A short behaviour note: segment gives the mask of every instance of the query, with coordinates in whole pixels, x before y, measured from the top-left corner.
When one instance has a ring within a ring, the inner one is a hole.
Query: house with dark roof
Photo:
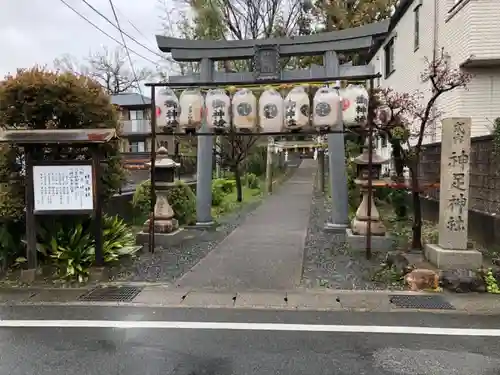
[[[446,59],[452,68],[464,69],[474,76],[466,89],[457,89],[444,94],[436,104],[435,110],[441,114],[440,118],[453,117],[471,117],[472,123],[471,136],[479,136],[491,133],[493,120],[500,116],[500,0],[400,0],[391,19],[387,36],[373,48],[370,62],[382,76],[378,81],[379,86],[404,93],[411,93],[419,89],[427,99],[431,94],[431,82],[422,82],[420,76],[425,66],[425,58],[432,59],[444,49]],[[429,127],[423,143],[441,142],[441,121],[437,119]],[[378,145],[381,155],[390,156],[389,148],[383,140]]]
[[[120,133],[121,143],[120,150],[123,154],[126,167],[130,169],[141,169],[145,168],[145,163],[150,160],[151,142],[151,99],[138,93],[121,93],[112,95],[111,100],[113,104],[119,107],[119,120],[121,124]],[[166,146],[170,153],[175,152],[174,137],[171,135],[164,135],[158,134],[156,144],[157,149],[160,145]],[[156,111],[155,115],[161,115],[160,111]]]
[[[140,94],[136,93],[121,93],[112,95],[112,104],[119,106],[119,119],[121,123],[122,152],[148,152],[151,148],[151,144],[150,140],[151,134],[151,99]]]

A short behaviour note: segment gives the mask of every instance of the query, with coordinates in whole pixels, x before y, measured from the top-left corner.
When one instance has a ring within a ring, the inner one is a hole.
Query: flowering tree
[[[470,74],[451,66],[447,55],[442,49],[433,60],[426,59],[426,66],[420,77],[422,82],[430,84],[430,96],[418,91],[414,93],[398,93],[391,89],[378,90],[374,98],[378,109],[376,125],[379,131],[387,137],[392,146],[397,177],[402,177],[403,167],[407,166],[410,172],[414,215],[412,243],[412,249],[422,249],[422,219],[420,195],[419,173],[419,163],[422,151],[422,143],[427,132],[428,125],[432,124],[440,118],[441,114],[436,108],[437,101],[444,94],[458,88],[465,88],[471,78]]]

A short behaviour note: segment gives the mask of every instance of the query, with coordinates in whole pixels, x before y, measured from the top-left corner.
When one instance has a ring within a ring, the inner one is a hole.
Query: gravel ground
[[[204,230],[190,229],[194,237],[187,240],[176,246],[171,246],[167,249],[158,247],[153,254],[149,253],[146,249],[140,256],[130,263],[124,263],[117,267],[110,270],[110,281],[149,282],[172,282],[188,271],[203,258],[234,230],[262,203],[259,201],[244,206],[236,212],[219,219],[219,225],[216,230]]]
[[[331,203],[325,199],[321,193],[316,192],[312,200],[309,225],[304,252],[304,264],[302,282],[303,286],[310,288],[353,289],[388,289],[388,284],[372,281],[372,276],[379,270],[384,254],[373,254],[372,260],[367,260],[362,251],[354,253],[344,244],[345,235],[336,235],[324,232],[323,229],[331,208]],[[390,285],[391,290],[399,286]]]

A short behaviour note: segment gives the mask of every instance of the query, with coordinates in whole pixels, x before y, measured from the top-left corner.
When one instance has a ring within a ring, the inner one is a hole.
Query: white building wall
[[[380,87],[390,87],[396,91],[412,93],[417,90],[424,93],[423,104],[427,101],[431,94],[430,83],[421,83],[420,74],[425,66],[425,58],[433,59],[435,47],[438,52],[443,48],[448,54],[451,66],[457,68],[471,57],[478,59],[500,59],[500,0],[462,0],[460,6],[454,7],[455,0],[441,0],[437,1],[415,0],[398,23],[386,41],[395,35],[395,71],[388,77],[382,77],[379,81]],[[456,116],[469,116],[473,119],[471,133],[473,137],[491,133],[493,120],[500,116],[500,64],[487,68],[467,68],[474,76],[466,89],[457,89],[444,94],[437,103],[436,108],[441,118]],[[441,121],[428,125],[424,143],[441,142]],[[420,4],[420,48],[414,51],[414,7]],[[384,49],[382,46],[371,62],[379,73],[384,74]],[[387,153],[380,146],[378,153]]]

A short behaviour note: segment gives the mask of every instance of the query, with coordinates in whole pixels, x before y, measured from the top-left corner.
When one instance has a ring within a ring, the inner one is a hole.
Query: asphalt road
[[[302,374],[386,375],[393,374],[424,375],[500,375],[500,317],[454,315],[450,314],[406,313],[286,312],[248,310],[105,307],[16,306],[0,308],[0,374],[24,375],[29,374],[47,375],[72,374],[140,375],[173,374],[177,375]]]

